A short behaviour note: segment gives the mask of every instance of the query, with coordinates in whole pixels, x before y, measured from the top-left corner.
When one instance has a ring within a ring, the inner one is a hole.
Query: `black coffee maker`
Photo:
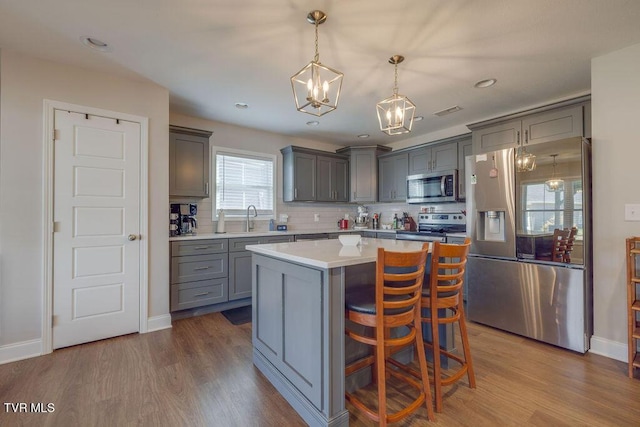
[[[169,226],[170,232],[170,236],[191,235],[195,234],[194,228],[195,230],[197,227],[197,222],[196,218],[197,212],[197,204],[179,204],[175,203],[170,205],[170,221]]]

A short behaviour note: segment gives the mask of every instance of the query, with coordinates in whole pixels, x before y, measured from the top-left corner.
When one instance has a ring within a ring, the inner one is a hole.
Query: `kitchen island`
[[[358,246],[344,246],[336,239],[246,246],[252,253],[253,362],[310,426],[348,426],[349,415],[345,407],[345,361],[357,357],[345,349],[344,295],[349,286],[375,282],[375,264],[378,246],[393,251],[414,251],[422,248],[422,242],[362,238]]]

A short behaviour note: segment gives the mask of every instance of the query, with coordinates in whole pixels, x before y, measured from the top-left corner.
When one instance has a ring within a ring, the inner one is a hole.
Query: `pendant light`
[[[553,171],[551,179],[547,180],[545,184],[547,191],[552,192],[560,192],[564,190],[564,182],[562,179],[556,178],[556,158],[557,154],[550,155],[553,159]]]
[[[516,157],[516,168],[517,172],[529,172],[535,170],[536,166],[536,156],[526,151],[526,147],[522,146],[517,149],[518,151]]]
[[[411,132],[412,126],[414,120],[415,106],[406,96],[398,94],[398,64],[404,61],[404,57],[400,55],[394,55],[389,59],[389,63],[394,64],[395,72],[393,95],[377,103],[377,113],[381,131],[390,135],[402,134]]]
[[[318,40],[318,26],[326,21],[327,17],[325,13],[319,10],[314,10],[307,15],[307,21],[315,26],[315,54],[314,59],[291,78],[291,82],[297,110],[306,113],[317,116],[321,116],[336,109],[338,104],[343,77],[343,73],[321,64],[319,57]]]

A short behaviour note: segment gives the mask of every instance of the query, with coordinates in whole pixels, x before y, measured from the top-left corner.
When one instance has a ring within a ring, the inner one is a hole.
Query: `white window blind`
[[[274,197],[275,193],[274,170],[275,156],[219,149],[214,151],[215,165],[215,194],[213,210],[214,220],[219,209],[223,209],[226,216],[245,216],[248,205],[254,205],[259,215],[263,217],[274,217]]]

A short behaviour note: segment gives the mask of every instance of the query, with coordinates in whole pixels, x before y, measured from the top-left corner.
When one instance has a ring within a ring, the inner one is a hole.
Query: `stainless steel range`
[[[440,241],[441,242],[456,243],[465,236],[466,228],[466,218],[463,212],[452,212],[450,213],[443,212],[439,213],[422,213],[418,215],[417,231],[396,231],[396,240]]]

